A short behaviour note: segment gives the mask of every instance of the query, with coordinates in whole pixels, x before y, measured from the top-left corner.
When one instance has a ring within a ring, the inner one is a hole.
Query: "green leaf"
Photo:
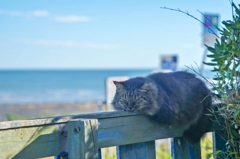
[[[202,62],[206,65],[213,66],[217,66],[219,64],[215,63],[214,63]]]
[[[223,56],[216,56],[210,61],[214,61],[212,62],[216,61],[221,62],[219,61],[224,61],[226,57],[227,59],[229,56],[228,54],[227,56],[225,55]]]
[[[213,70],[215,71],[219,71],[219,68],[218,67],[214,67]]]
[[[219,89],[220,88],[214,87],[210,89],[213,91],[218,91]]]
[[[235,71],[236,75],[236,76],[240,76],[240,72],[239,71]]]
[[[236,14],[240,15],[240,11],[238,7],[233,3],[232,4],[233,8],[234,7]]]
[[[216,42],[215,47],[218,46],[220,46],[220,43],[218,39],[216,39]]]
[[[221,72],[227,68],[228,66],[228,64],[225,64],[221,66],[219,71]]]
[[[229,38],[227,37],[231,34],[230,33],[227,29],[223,28],[223,32],[222,33],[225,38]]]
[[[223,80],[223,77],[216,77],[214,78],[212,79],[214,80]]]
[[[218,149],[215,153],[216,156],[217,154],[217,156],[223,153],[223,151],[219,150]]]
[[[208,51],[212,52],[212,53],[216,54],[217,52],[215,49],[215,48],[208,46],[207,47]]]
[[[237,118],[239,114],[239,110],[238,109],[234,112],[233,117],[236,118]]]
[[[216,57],[216,55],[207,55],[207,57],[212,58]]]

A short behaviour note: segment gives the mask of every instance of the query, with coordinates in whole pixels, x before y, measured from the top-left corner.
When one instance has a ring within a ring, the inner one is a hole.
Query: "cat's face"
[[[114,83],[117,89],[113,102],[113,105],[116,110],[133,111],[141,111],[152,105],[152,100],[149,96],[148,83],[144,83],[141,85],[135,88],[129,89],[123,83],[114,81]]]

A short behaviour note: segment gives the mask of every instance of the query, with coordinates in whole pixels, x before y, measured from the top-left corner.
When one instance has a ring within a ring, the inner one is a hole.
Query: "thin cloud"
[[[108,50],[112,50],[121,49],[121,45],[117,44],[108,44],[96,43],[92,43],[88,42],[82,43],[75,41],[64,41],[46,40],[36,40],[23,39],[19,40],[15,40],[15,42],[26,45],[36,45],[46,47],[57,47],[68,48],[85,49],[95,49]]]
[[[70,15],[66,15],[68,16],[54,16],[53,19],[54,21],[67,23],[72,22],[87,22],[91,21],[91,18],[87,16]]]
[[[49,18],[54,21],[56,22],[67,23],[85,22],[87,22],[91,21],[91,18],[89,16],[73,15],[50,15],[48,11],[46,10],[40,10],[26,11],[6,10],[1,10],[0,8],[0,15],[2,15],[16,17],[32,18],[37,17],[45,17]]]
[[[120,49],[122,47],[118,44],[105,44],[91,43],[84,43],[84,46],[87,48],[97,49],[112,50]]]
[[[34,11],[33,12],[34,17],[35,16],[40,16],[38,17],[44,16],[48,16],[49,14],[49,12],[45,10],[36,10]]]
[[[11,16],[16,16],[28,18],[31,17],[45,17],[49,15],[49,12],[46,10],[41,10],[25,11],[17,11],[11,10],[13,11],[4,10],[0,10],[0,14],[2,15]]]

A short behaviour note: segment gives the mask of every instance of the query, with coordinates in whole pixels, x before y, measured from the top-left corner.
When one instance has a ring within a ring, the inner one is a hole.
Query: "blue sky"
[[[150,1],[142,0],[125,0],[117,1],[103,0],[99,1],[73,0],[66,1],[60,0],[11,0],[9,1],[0,1],[0,69],[67,69],[110,68],[158,68],[160,55],[171,54],[178,54],[180,67],[195,65],[196,62],[200,66],[204,49],[202,42],[202,33],[203,29],[201,24],[195,20],[185,15],[180,13],[162,9],[160,7],[178,8],[189,13],[202,20],[202,15],[197,10],[206,13],[216,13],[220,15],[220,21],[228,19],[231,19],[231,8],[228,0],[183,0],[179,1],[167,0],[154,0]],[[240,1],[235,1],[235,3],[239,3]]]

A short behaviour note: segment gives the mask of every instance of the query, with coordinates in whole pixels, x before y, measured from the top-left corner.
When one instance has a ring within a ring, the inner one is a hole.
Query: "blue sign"
[[[165,55],[167,56],[161,56],[161,62],[160,66],[161,64],[161,69],[164,70],[171,70],[173,72],[177,71],[177,67],[178,57],[177,55],[167,55],[169,56]]]
[[[212,33],[211,30],[215,33],[216,33],[218,32],[217,27],[218,27],[219,15],[215,14],[204,14],[204,31],[203,29],[204,34],[208,33],[206,34]]]

